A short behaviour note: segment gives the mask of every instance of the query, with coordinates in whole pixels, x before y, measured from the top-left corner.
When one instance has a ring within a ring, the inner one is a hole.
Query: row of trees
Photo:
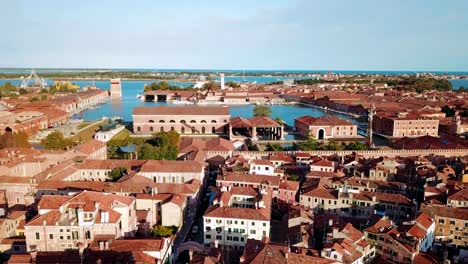
[[[146,85],[144,89],[145,92],[156,90],[168,90],[172,91],[181,90],[186,90],[190,88],[182,88],[179,86],[170,85],[168,82],[164,81],[159,81],[161,82],[154,82],[149,85]]]
[[[16,95],[17,89],[17,87],[9,82],[7,82],[2,85],[0,85],[0,97],[8,97],[14,95]]]

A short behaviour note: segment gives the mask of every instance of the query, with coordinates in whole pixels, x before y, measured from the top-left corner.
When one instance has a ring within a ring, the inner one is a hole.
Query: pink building
[[[310,116],[303,116],[295,119],[294,125],[296,130],[305,136],[309,136],[316,139],[344,138],[354,138],[358,137],[357,130],[357,125],[345,120],[332,116],[324,116],[317,118]]]
[[[133,111],[133,129],[135,134],[144,135],[150,135],[157,132],[168,131],[175,131],[182,135],[201,134],[229,134],[229,129],[230,115],[228,107],[203,107],[195,106],[173,107],[159,106],[157,107],[136,107]]]

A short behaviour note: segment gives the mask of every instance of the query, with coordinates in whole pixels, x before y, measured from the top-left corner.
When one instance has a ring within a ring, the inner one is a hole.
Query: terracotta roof
[[[269,156],[269,158],[270,161],[282,161],[287,163],[291,163],[294,162],[294,159],[290,156],[283,153],[276,153]]]
[[[460,201],[467,202],[468,200],[468,189],[461,189],[461,190],[448,197],[449,200]]]
[[[422,213],[417,217],[416,222],[422,226],[426,229],[429,229],[430,227],[434,222],[432,218],[426,214],[424,213]]]
[[[106,147],[106,143],[95,139],[93,139],[86,142],[75,147],[74,149],[80,152],[87,154],[91,154],[99,149]]]
[[[201,173],[204,167],[199,163],[195,161],[184,161],[162,160],[149,160],[141,166],[140,172],[170,172],[185,173],[189,172]]]
[[[173,194],[171,198],[168,202],[174,203],[175,204],[179,206],[183,205],[183,204],[186,200],[187,199],[185,195],[179,194]]]
[[[444,206],[432,205],[428,205],[422,204],[421,207],[421,211],[434,218],[435,216],[449,218],[465,220],[468,220],[468,208],[456,208]]]
[[[269,209],[263,208],[258,209],[250,208],[228,207],[210,206],[204,216],[205,217],[225,218],[253,220],[265,221],[269,221],[271,217]],[[267,212],[261,212],[265,210]]]
[[[290,181],[286,180],[288,181],[281,181],[279,188],[279,189],[284,190],[286,190],[295,191],[299,189],[299,182],[294,181]]]
[[[407,232],[407,234],[408,234],[419,239],[421,239],[425,237],[427,233],[426,231],[417,225],[413,225]]]
[[[333,116],[324,116],[317,118],[310,116],[304,116],[294,119],[309,126],[354,126],[354,124],[350,122],[340,118]]]
[[[249,264],[330,264],[339,263],[335,261],[328,259],[289,252],[288,251],[286,246],[282,245],[274,244],[270,243],[266,244],[262,242],[257,240],[249,239],[246,244],[243,257],[246,260],[242,263]]]
[[[7,184],[31,184],[34,182],[34,178],[32,177],[11,176],[0,176],[0,183]]]
[[[348,223],[341,231],[341,233],[345,234],[347,238],[354,242],[356,242],[360,240],[364,237],[364,234],[353,226],[351,223]]]
[[[251,123],[250,120],[247,119],[242,117],[234,117],[230,119],[230,124],[232,128],[249,128],[253,127],[252,121]]]
[[[317,189],[313,189],[307,192],[302,194],[302,196],[306,196],[313,197],[329,199],[338,199],[338,190],[321,188],[315,188]]]
[[[229,107],[207,106],[208,107],[200,106],[180,106],[174,107],[160,106],[155,107],[135,107],[133,110],[133,115],[161,115],[166,116],[189,115],[223,115],[230,116]]]
[[[280,178],[280,177],[275,176],[257,175],[253,174],[249,174],[235,173],[230,172],[222,176],[218,176],[217,182],[222,182],[244,183],[260,184],[263,183],[266,183],[273,186],[279,186]]]
[[[252,160],[251,163],[255,165],[272,165],[271,161],[269,160],[263,160],[255,159],[257,160]]]
[[[333,162],[330,161],[325,159],[321,159],[321,160],[315,162],[311,164],[311,166],[315,166],[328,167],[334,167]]]
[[[310,171],[306,176],[306,177],[329,178],[341,177],[344,176],[344,175],[345,174],[336,172],[320,171]]]
[[[258,127],[277,127],[282,126],[279,124],[273,119],[269,117],[261,116],[260,116],[249,119],[253,126]]]

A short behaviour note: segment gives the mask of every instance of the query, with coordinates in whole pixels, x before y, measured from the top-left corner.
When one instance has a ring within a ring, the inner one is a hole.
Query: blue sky
[[[151,1],[140,0],[126,1],[46,1],[0,0],[0,67],[134,68],[259,69],[354,70],[419,70],[468,71],[468,0],[437,0],[390,0],[386,1],[364,0],[333,0],[329,1],[297,0],[277,0],[195,1],[191,0]]]

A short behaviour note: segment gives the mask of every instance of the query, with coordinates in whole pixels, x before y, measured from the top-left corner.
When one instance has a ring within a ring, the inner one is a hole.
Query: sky
[[[468,71],[468,0],[391,0],[387,1],[365,0],[262,0],[208,1],[178,0],[165,1],[145,0],[120,1],[116,0],[42,1],[0,0],[0,67],[51,68],[139,68],[162,69],[245,69],[282,70],[377,70]]]

